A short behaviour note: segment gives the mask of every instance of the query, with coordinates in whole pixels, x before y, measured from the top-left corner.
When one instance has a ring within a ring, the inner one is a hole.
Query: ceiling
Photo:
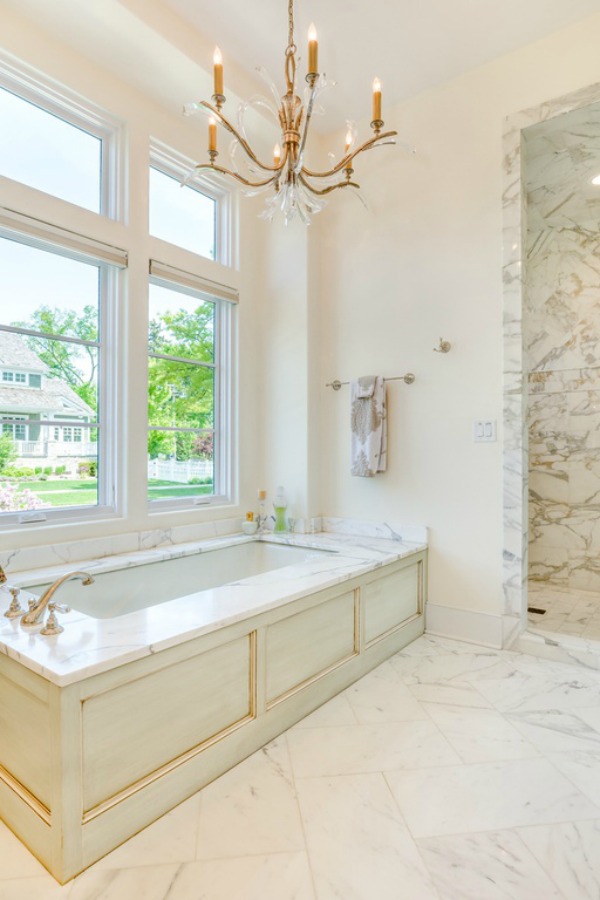
[[[430,0],[295,0],[295,39],[300,52],[306,60],[306,38],[309,25],[313,21],[318,31],[320,69],[338,83],[336,89],[326,95],[327,110],[340,128],[345,117],[357,119],[370,115],[371,82],[376,75],[383,83],[384,107],[396,104],[425,90],[541,38],[569,24],[600,11],[600,0]],[[225,61],[235,59],[238,65],[250,71],[260,64],[265,65],[278,84],[283,85],[283,55],[287,41],[287,0],[217,0],[162,0],[165,4],[185,20],[211,37],[223,52]]]
[[[306,36],[310,22],[314,20],[319,36],[319,66],[338,87],[322,96],[328,115],[314,126],[323,132],[343,127],[346,118],[358,120],[370,116],[372,78],[377,75],[383,83],[383,118],[386,108],[600,11],[600,0],[375,0],[296,0],[296,41],[301,55],[306,58]],[[0,0],[0,8],[13,8],[89,57],[178,112],[182,103],[210,87],[210,80],[200,67],[210,70],[213,45],[218,43],[224,56],[226,91],[245,97],[259,89],[255,68],[264,64],[283,92],[283,64],[287,32],[287,0],[70,0]]]

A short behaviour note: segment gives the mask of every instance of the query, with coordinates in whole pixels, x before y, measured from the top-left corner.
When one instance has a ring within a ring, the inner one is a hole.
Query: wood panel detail
[[[388,633],[421,612],[422,562],[416,564],[408,565],[388,575],[380,576],[367,582],[363,588],[364,639],[366,645]]]
[[[225,732],[253,714],[254,695],[251,635],[247,635],[172,666],[87,699],[82,703],[83,747],[83,782],[84,810],[88,811],[118,793],[126,790],[195,747]]]
[[[266,674],[267,705],[272,705],[281,698],[351,657],[357,652],[355,634],[355,592],[350,591],[267,627]]]

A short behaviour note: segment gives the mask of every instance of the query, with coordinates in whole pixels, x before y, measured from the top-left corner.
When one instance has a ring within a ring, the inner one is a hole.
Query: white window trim
[[[89,100],[59,84],[33,67],[27,65],[6,51],[0,49],[0,86],[70,124],[92,135],[101,141],[101,169],[100,176],[101,190],[99,215],[121,221],[124,216],[124,128],[122,122]]]
[[[150,282],[215,304],[214,367],[214,423],[213,428],[215,453],[213,457],[213,494],[204,496],[148,500],[148,509],[150,514],[176,510],[181,511],[208,506],[221,506],[232,502],[235,494],[234,471],[234,389],[236,382],[235,362],[236,358],[236,328],[235,303],[227,300],[222,296],[194,287],[186,280],[187,273],[180,272],[181,279],[163,277],[165,269],[161,267],[162,277],[150,274]],[[156,261],[150,260],[150,270],[156,269]],[[218,286],[225,292],[225,286]],[[177,271],[169,267],[169,271]]]
[[[230,185],[224,181],[221,185],[217,181],[197,175],[188,187],[209,197],[215,201],[216,218],[215,229],[215,261],[227,267],[233,268],[237,267],[237,249],[234,241],[233,226],[236,199]],[[151,138],[149,167],[154,168],[169,176],[181,181],[189,174],[196,164],[194,160],[174,150],[156,139]]]

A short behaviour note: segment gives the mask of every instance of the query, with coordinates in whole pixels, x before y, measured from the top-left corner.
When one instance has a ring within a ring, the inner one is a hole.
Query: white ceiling
[[[320,69],[337,82],[336,90],[326,95],[329,124],[343,125],[344,117],[358,119],[370,114],[371,81],[377,75],[383,82],[384,107],[394,104],[547,35],[567,25],[600,11],[600,0],[429,0],[295,0],[295,39],[300,52],[306,60],[306,36],[311,20],[318,30]],[[259,64],[265,65],[278,84],[283,85],[283,55],[287,42],[287,0],[161,0],[169,7],[219,45],[225,57],[251,72]]]
[[[383,110],[418,93],[600,11],[600,0],[326,0],[296,0],[296,40],[301,56],[306,57],[306,33],[312,20],[318,29],[320,69],[339,84],[322,98],[328,115],[314,126],[324,132],[343,127],[346,118],[359,120],[370,115],[372,78],[377,75],[383,82]],[[201,66],[210,70],[213,45],[218,43],[224,55],[226,89],[245,98],[259,87],[254,68],[264,64],[283,92],[283,63],[287,37],[287,0],[63,0],[0,0],[0,7],[11,8],[50,31],[120,77],[155,96],[162,103],[179,112],[182,104],[211,85]]]

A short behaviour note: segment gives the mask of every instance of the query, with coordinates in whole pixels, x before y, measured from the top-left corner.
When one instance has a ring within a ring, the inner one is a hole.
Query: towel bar
[[[401,380],[409,385],[415,383],[415,375],[412,373],[408,373],[402,376],[397,376],[388,378],[384,378],[384,381],[390,381]],[[334,391],[338,391],[343,385],[347,385],[351,382],[347,381],[343,382],[337,379],[329,383],[325,383],[327,387],[332,387]]]

